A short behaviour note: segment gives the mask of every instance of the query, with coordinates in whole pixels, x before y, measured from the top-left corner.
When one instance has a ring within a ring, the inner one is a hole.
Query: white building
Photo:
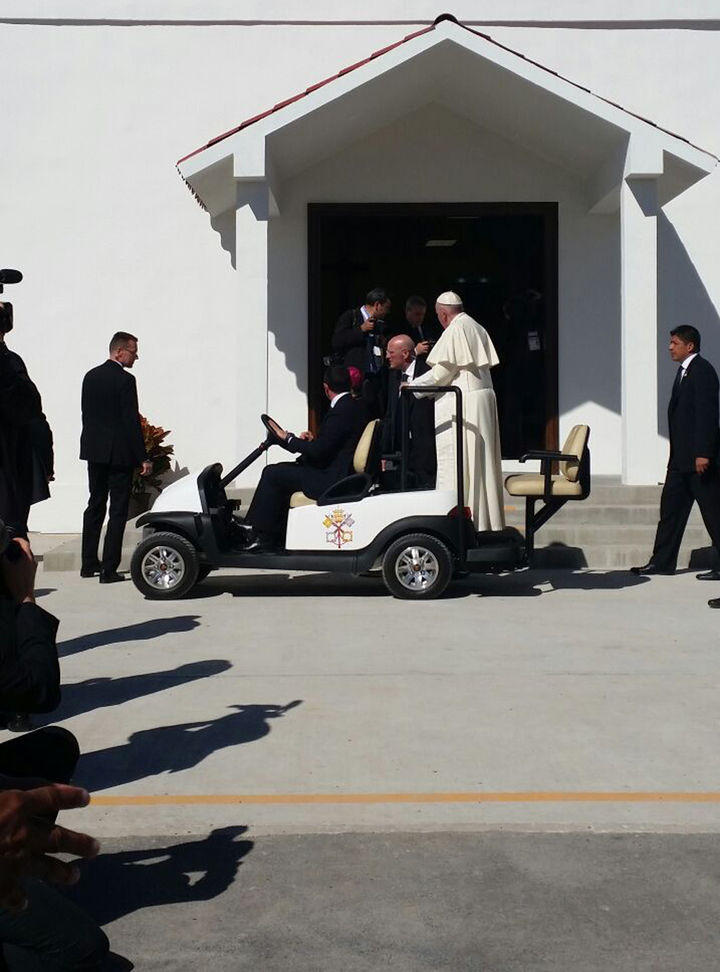
[[[0,67],[3,96],[0,214],[0,265],[22,268],[26,280],[6,293],[17,311],[12,341],[40,387],[56,439],[57,475],[53,498],[32,511],[33,529],[77,530],[85,498],[85,470],[78,457],[80,384],[83,372],[104,358],[109,336],[120,328],[140,335],[140,360],[136,367],[142,412],[170,430],[179,466],[194,469],[218,458],[228,466],[260,441],[259,413],[267,411],[295,430],[306,428],[334,318],[376,284],[388,287],[398,309],[408,293],[455,288],[513,358],[501,310],[506,299],[529,288],[540,293],[541,353],[533,359],[541,402],[531,419],[549,445],[579,419],[592,426],[593,470],[637,484],[658,482],[665,464],[665,406],[674,372],[665,352],[669,328],[681,322],[699,327],[706,355],[720,365],[720,246],[716,225],[720,209],[720,1],[620,0],[456,0],[451,21],[427,0],[264,0],[0,0]],[[520,380],[509,366],[504,380],[513,388]]]

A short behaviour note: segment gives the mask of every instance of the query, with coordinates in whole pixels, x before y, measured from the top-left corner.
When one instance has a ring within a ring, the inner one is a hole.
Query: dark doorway
[[[341,311],[360,305],[367,290],[378,285],[388,289],[394,304],[387,323],[389,333],[403,333],[405,298],[418,293],[428,301],[427,322],[437,328],[432,302],[443,290],[454,289],[463,297],[466,311],[488,329],[502,362],[492,373],[497,394],[504,458],[515,458],[530,449],[557,448],[557,205],[553,203],[434,204],[310,204],[308,208],[309,284],[309,400],[311,428],[317,423],[324,410],[321,386],[323,359],[329,352],[334,325]]]

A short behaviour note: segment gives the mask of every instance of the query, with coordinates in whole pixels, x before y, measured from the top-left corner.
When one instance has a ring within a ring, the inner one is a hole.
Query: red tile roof
[[[244,129],[258,121],[271,115],[282,108],[305,97],[312,92],[330,83],[415,38],[433,31],[439,23],[448,20],[455,23],[463,29],[485,40],[491,44],[513,55],[576,88],[585,92],[639,120],[709,155],[718,161],[718,157],[707,150],[695,145],[687,139],[616,103],[595,93],[590,89],[563,76],[542,64],[501,43],[484,33],[460,23],[451,14],[442,14],[430,25],[407,35],[399,41],[374,52],[369,56],[310,86],[303,91],[278,103],[269,109],[243,121],[235,127],[217,136],[202,146],[178,160],[178,165],[197,154]]]

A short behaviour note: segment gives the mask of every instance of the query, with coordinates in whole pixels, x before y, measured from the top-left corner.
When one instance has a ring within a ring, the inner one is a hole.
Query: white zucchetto
[[[442,293],[437,297],[436,302],[438,304],[450,306],[462,306],[462,300],[457,293],[451,291],[447,291]]]

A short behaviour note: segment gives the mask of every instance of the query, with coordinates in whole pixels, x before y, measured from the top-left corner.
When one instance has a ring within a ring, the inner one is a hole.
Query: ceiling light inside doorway
[[[455,239],[431,239],[426,242],[425,247],[449,247],[454,245],[458,241]]]

